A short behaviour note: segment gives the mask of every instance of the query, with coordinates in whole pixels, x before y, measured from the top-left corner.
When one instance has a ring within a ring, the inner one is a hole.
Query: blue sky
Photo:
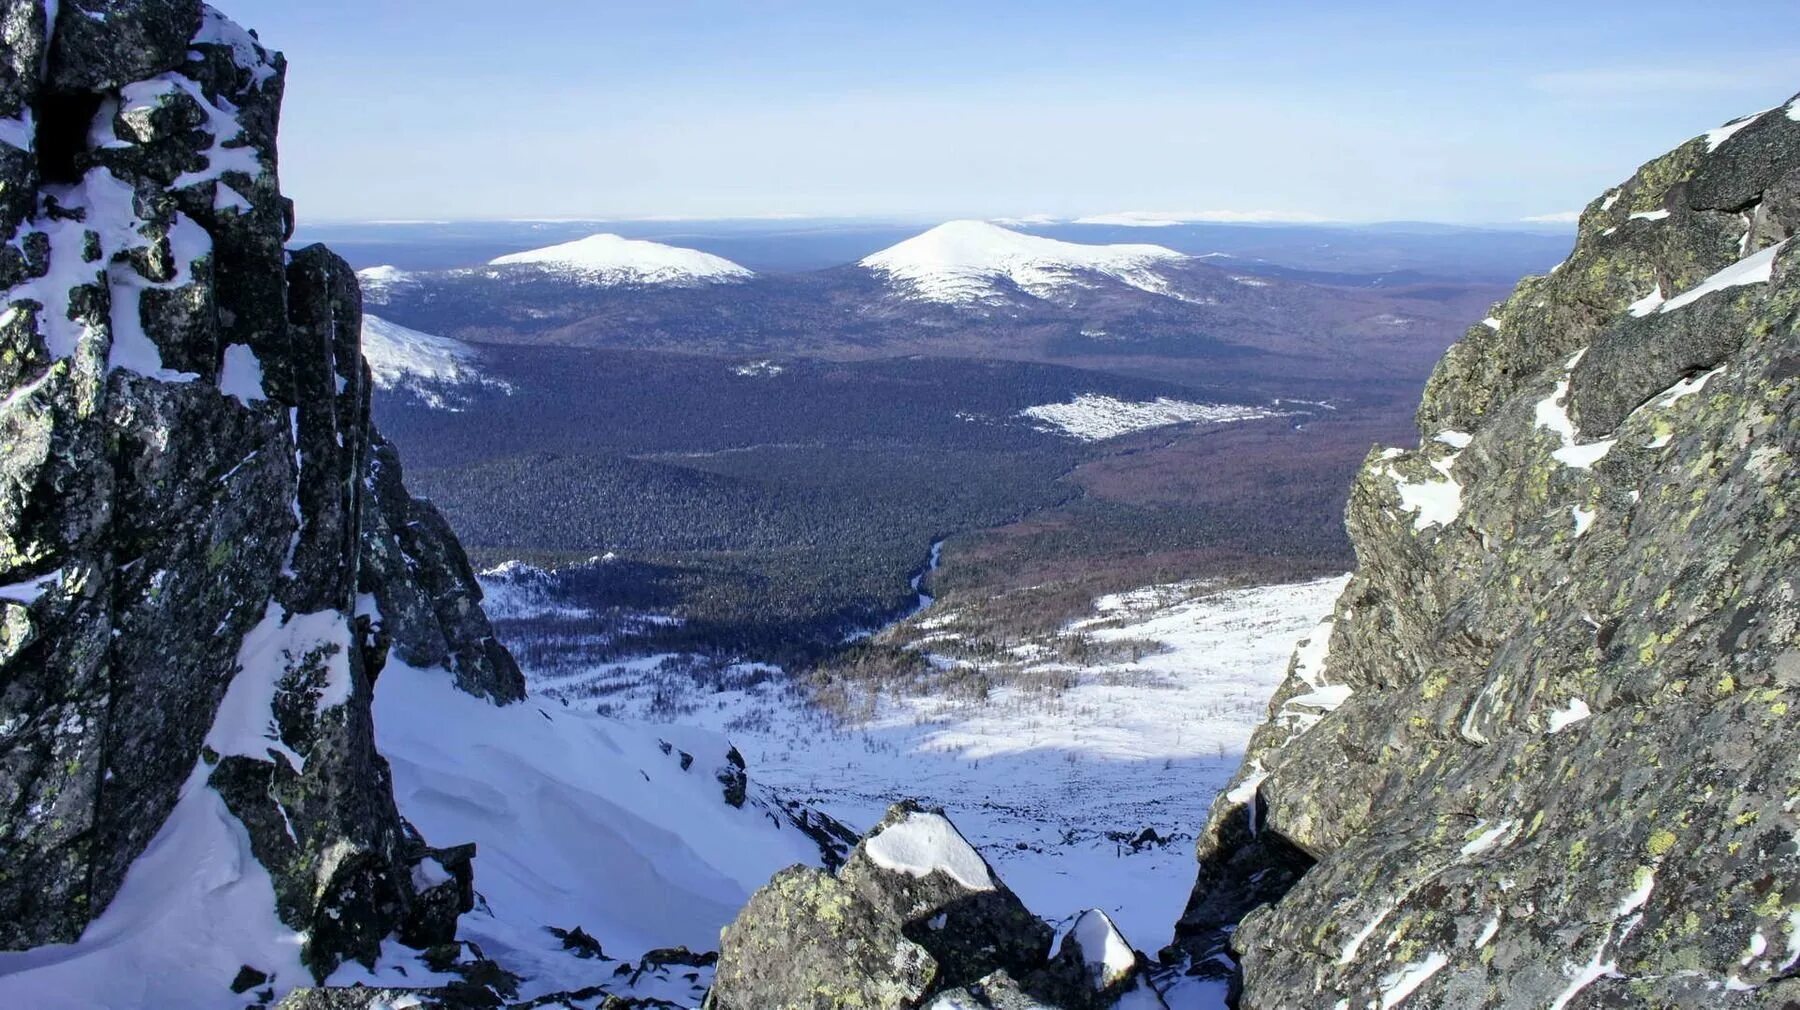
[[[1800,38],[1794,34],[1792,0],[1698,6],[1690,2],[1439,3],[989,2],[619,2],[451,0],[214,0],[291,60],[283,133],[284,185],[308,220],[564,217],[880,216],[907,219],[1132,211],[1231,211],[1352,220],[1504,221],[1574,209],[1648,158],[1734,116],[1770,106],[1800,90]]]

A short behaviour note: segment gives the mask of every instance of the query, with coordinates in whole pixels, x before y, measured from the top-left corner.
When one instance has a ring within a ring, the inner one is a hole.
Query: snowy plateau
[[[1087,245],[1025,234],[986,221],[962,220],[949,222],[862,259],[860,264],[912,298],[955,305],[1003,302],[1008,284],[1033,297],[1044,299],[1106,279],[1152,293],[1167,293],[1168,281],[1155,268],[1187,260],[1189,256],[1161,246],[1145,244]]]

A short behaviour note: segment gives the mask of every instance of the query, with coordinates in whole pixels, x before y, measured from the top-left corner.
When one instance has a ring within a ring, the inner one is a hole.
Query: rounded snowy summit
[[[948,222],[863,259],[859,264],[906,288],[911,295],[931,301],[958,303],[990,301],[1005,297],[995,282],[1003,278],[1029,294],[1042,298],[1084,283],[1081,274],[1098,274],[1146,291],[1165,293],[1168,284],[1153,268],[1187,259],[1186,255],[1166,247],[1149,244],[1088,245],[1021,233],[986,221],[960,220]]]
[[[754,276],[749,270],[725,258],[695,250],[645,240],[629,239],[608,232],[557,245],[507,255],[491,260],[489,266],[535,266],[590,282],[611,285],[690,285],[736,281]]]

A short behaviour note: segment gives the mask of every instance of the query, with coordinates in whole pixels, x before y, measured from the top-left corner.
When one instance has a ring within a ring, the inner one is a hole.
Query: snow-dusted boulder
[[[936,993],[973,983],[1001,969],[1023,976],[1046,966],[1053,934],[1003,883],[942,812],[898,803],[862,840],[836,875],[800,866],[783,871],[755,895],[722,937],[721,959],[708,1005],[718,1010],[766,1010],[831,1005],[894,1008],[921,1006]]]

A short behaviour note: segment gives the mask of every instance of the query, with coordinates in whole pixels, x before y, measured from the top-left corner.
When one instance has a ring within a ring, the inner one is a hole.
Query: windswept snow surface
[[[1087,245],[1022,234],[983,220],[951,221],[861,260],[859,265],[881,275],[911,295],[929,301],[951,304],[975,304],[1005,300],[1004,282],[1038,298],[1049,298],[1070,289],[1092,285],[1083,275],[1099,275],[1145,291],[1167,293],[1167,281],[1154,268],[1183,261],[1190,257],[1166,247],[1145,244]]]
[[[605,233],[562,244],[503,256],[490,261],[490,266],[534,266],[591,283],[603,285],[664,285],[685,286],[742,280],[753,276],[751,271],[727,259],[695,250]]]
[[[1081,667],[1047,655],[1030,669],[1074,685],[1058,694],[1017,682],[994,688],[983,700],[886,692],[867,700],[864,719],[845,725],[816,710],[781,676],[721,680],[751,685],[704,693],[687,680],[659,679],[658,656],[598,665],[582,670],[526,671],[535,693],[558,692],[591,707],[599,699],[620,717],[697,725],[723,733],[741,750],[756,782],[832,814],[860,831],[875,824],[893,801],[906,798],[945,808],[956,827],[1035,913],[1066,924],[1087,907],[1104,910],[1136,948],[1154,951],[1166,944],[1193,882],[1192,841],[1215,796],[1236,770],[1252,729],[1261,722],[1298,641],[1317,628],[1346,582],[1343,577],[1223,592],[1193,583],[1149,587],[1096,600],[1094,612],[1065,630],[1119,646],[1120,658]],[[941,603],[913,619],[916,627],[934,631],[949,625]],[[1135,849],[1128,842],[1147,827],[1168,841]],[[955,665],[951,657],[927,654],[934,664]],[[428,837],[466,837],[454,831],[432,833]]]
[[[727,805],[716,771],[727,763],[728,743],[715,733],[680,726],[631,724],[538,698],[500,708],[457,690],[444,670],[416,670],[392,658],[376,683],[375,724],[378,747],[392,766],[395,797],[401,814],[440,844],[476,841],[475,875],[486,905],[462,917],[460,937],[477,942],[488,955],[530,979],[522,996],[595,984],[610,977],[610,969],[571,956],[544,927],[583,928],[613,957],[634,960],[647,949],[685,945],[697,951],[717,949],[718,932],[773,873],[794,863],[819,863],[818,848],[790,824],[783,823],[755,788],[741,810]],[[699,992],[677,992],[666,997],[697,1002]]]
[[[1228,404],[1205,404],[1160,397],[1153,401],[1130,402],[1104,395],[1088,393],[1079,395],[1068,403],[1045,404],[1027,408],[1018,415],[1041,423],[1042,427],[1085,442],[1096,442],[1143,430],[1188,423],[1230,423],[1282,416],[1281,412],[1264,407]]]

